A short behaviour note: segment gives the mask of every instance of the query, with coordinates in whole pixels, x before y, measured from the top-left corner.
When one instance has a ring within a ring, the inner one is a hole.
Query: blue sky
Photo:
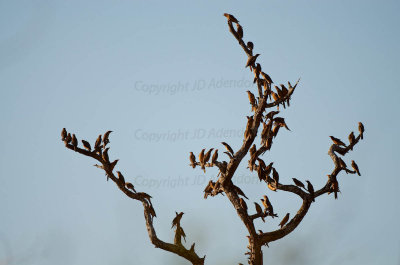
[[[212,1],[191,2],[179,1],[0,1],[0,118],[2,151],[0,157],[0,264],[187,264],[185,260],[152,247],[147,237],[141,205],[123,196],[89,158],[80,156],[65,148],[60,140],[60,130],[65,127],[80,139],[95,140],[98,134],[112,129],[110,157],[120,159],[118,167],[137,189],[152,194],[158,217],[155,222],[159,238],[168,241],[174,240],[170,224],[176,210],[186,212],[182,220],[189,246],[194,241],[200,255],[207,255],[206,264],[230,264],[245,263],[246,231],[226,197],[203,198],[203,190],[208,180],[218,173],[211,169],[205,174],[188,166],[188,152],[199,153],[202,148],[222,148],[219,142],[226,141],[237,151],[250,107],[245,90],[256,90],[250,83],[252,76],[245,67],[246,56],[228,30],[223,12],[235,14],[244,29],[244,39],[253,41],[264,71],[268,72],[276,83],[294,82],[301,76],[301,81],[292,98],[291,107],[281,112],[292,131],[281,131],[270,152],[263,159],[274,162],[283,182],[290,183],[291,178],[308,179],[319,189],[334,166],[327,153],[331,134],[344,140],[361,120],[366,128],[365,138],[344,161],[357,160],[362,177],[343,174],[338,178],[342,192],[336,202],[331,195],[319,198],[301,224],[293,233],[264,250],[265,263],[323,264],[400,264],[400,244],[397,222],[400,216],[397,191],[400,183],[397,171],[400,126],[398,121],[400,88],[397,81],[400,70],[398,1]],[[256,181],[257,177],[241,165],[234,180],[254,202],[267,192],[278,214],[295,213],[300,205],[298,198],[284,192],[272,193]],[[277,229],[278,219],[257,226],[264,231]]]

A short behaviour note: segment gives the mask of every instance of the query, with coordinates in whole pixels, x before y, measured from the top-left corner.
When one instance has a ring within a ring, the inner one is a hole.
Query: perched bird
[[[339,157],[339,163],[341,168],[346,169],[347,167],[346,163],[344,162],[342,158]]]
[[[345,147],[347,146],[339,139],[332,136],[329,136],[334,143],[335,144],[340,146],[341,145]]]
[[[361,176],[358,166],[354,160],[352,160],[351,163],[352,168],[356,171],[359,176]]]
[[[247,116],[247,120],[248,119],[244,135],[245,139],[247,139],[247,138],[250,134],[250,130],[252,126],[253,122],[253,116]]]
[[[84,147],[87,151],[91,151],[91,147],[90,143],[85,140],[81,140]]]
[[[246,64],[245,68],[249,67],[253,67],[254,68],[256,60],[257,60],[257,57],[261,54],[257,54],[253,56],[249,56],[247,61]]]
[[[232,154],[233,156],[234,152],[233,149],[225,142],[221,142],[221,144],[223,144],[228,152]]]
[[[266,181],[266,176],[262,167],[260,166],[258,166],[257,169],[257,171],[260,182],[263,180]]]
[[[212,148],[208,151],[207,151],[204,157],[204,164],[206,164],[210,158],[211,157],[211,153],[214,148]]]
[[[257,214],[262,214],[263,212],[261,206],[256,202],[254,202],[255,206],[255,207]]]
[[[199,161],[202,169],[205,170],[204,161],[204,155],[205,149],[201,149],[203,150],[199,153]]]
[[[63,128],[61,134],[62,141],[64,141],[67,136],[67,133],[66,128]]]
[[[123,184],[121,185],[125,185],[125,181],[124,177],[120,171],[117,171],[119,181]]]
[[[110,170],[113,171],[114,167],[115,167],[119,160],[120,159],[117,159],[113,161],[110,165]]]
[[[96,151],[100,151],[101,149],[102,134],[101,136],[100,134],[96,140],[94,147],[94,148]]]
[[[236,31],[239,38],[240,39],[244,38],[243,37],[243,29],[241,25],[237,23],[236,26],[237,24],[237,31]]]
[[[126,188],[129,189],[130,189],[136,193],[136,191],[132,183],[128,182],[126,182],[125,185]]]
[[[275,125],[272,131],[273,137],[276,137],[278,133],[281,126],[279,125]]]
[[[348,138],[350,146],[351,145],[355,142],[355,138],[353,130],[349,135]],[[353,146],[352,145],[351,150],[353,150]]]
[[[246,198],[247,200],[248,198],[242,190],[237,186],[233,185],[233,188],[234,190],[237,194],[242,196]]]
[[[108,153],[109,148],[110,147],[106,148],[102,154],[102,156],[103,160],[107,162],[108,163],[109,162],[109,158]]]
[[[214,152],[214,153],[211,160],[211,165],[213,166],[216,161],[217,161],[218,157],[218,150],[217,148]]]
[[[358,124],[358,129],[361,136],[361,139],[363,139],[363,134],[365,130],[364,131],[364,127],[362,123],[360,121]]]
[[[262,159],[258,158],[257,159],[258,163],[259,161],[259,165],[264,171],[266,169],[266,165],[264,161]]]
[[[249,101],[252,107],[252,111],[255,111],[256,109],[257,104],[254,94],[248,90],[246,91],[248,95]]]
[[[226,13],[224,13],[224,15],[228,20],[229,21],[236,23],[240,23],[239,22],[233,15]]]
[[[103,142],[105,147],[110,141],[109,140],[109,136],[111,132],[114,132],[112,131],[107,131],[103,136]]]
[[[204,199],[207,199],[208,195],[212,195],[212,191],[214,190],[214,183],[211,179],[206,187],[205,187],[204,191],[205,195],[204,193]]]
[[[304,188],[305,190],[305,187],[303,183],[299,180],[295,178],[292,178],[292,179],[296,186],[301,187],[299,188]]]
[[[273,178],[275,182],[275,183],[279,183],[279,174],[274,167],[273,169],[272,167],[272,172]]]
[[[308,180],[306,180],[307,184],[307,189],[312,197],[313,202],[315,202],[314,195],[315,197],[314,192],[314,188],[310,181]]]
[[[277,186],[276,188],[277,183],[274,183],[270,181],[268,181],[267,185],[269,189],[276,192],[277,190]]]
[[[287,213],[280,223],[279,226],[281,226],[282,229],[283,227],[286,223],[287,223],[289,219],[289,215],[291,214]]]
[[[254,46],[254,44],[250,41],[248,42],[247,43],[247,47],[251,52],[253,50]]]
[[[69,133],[68,133],[65,139],[65,143],[68,144],[71,142],[72,138],[71,134]]]
[[[75,135],[76,134],[72,134],[72,141],[71,139],[72,143],[72,144],[74,148],[75,151],[78,145],[78,141]]]
[[[176,211],[176,216],[173,220],[172,223],[172,227],[170,228],[172,228],[178,225],[179,223],[180,225],[180,221],[184,213],[182,212],[179,213],[179,215]]]
[[[253,83],[256,83],[257,79],[259,79],[259,76],[261,72],[261,65],[258,63],[257,63],[255,68],[254,71],[255,79],[254,77]]]
[[[280,113],[279,111],[270,111],[265,117],[265,119],[268,119],[273,120],[274,116]]]
[[[273,163],[275,162],[271,162],[266,168],[265,170],[265,174],[268,175],[269,175],[273,167]]]
[[[273,82],[270,76],[264,72],[261,72],[261,76],[270,84],[274,83]]]
[[[239,198],[239,200],[241,208],[243,208],[246,212],[248,208],[247,209],[247,205],[243,198]]]
[[[280,117],[277,117],[273,119],[275,123],[276,124],[280,126],[280,127],[284,127],[288,130],[290,131],[290,130],[285,122],[284,118]]]
[[[190,162],[190,166],[191,164],[192,168],[195,168],[196,166],[196,158],[194,154],[192,153],[194,152],[190,152],[190,158],[189,156]]]

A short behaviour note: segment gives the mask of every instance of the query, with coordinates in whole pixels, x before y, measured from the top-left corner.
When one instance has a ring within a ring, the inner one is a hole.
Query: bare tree
[[[359,134],[355,138],[354,131],[350,133],[348,146],[338,138],[330,136],[333,142],[328,152],[334,164],[334,169],[328,176],[326,184],[317,191],[307,179],[307,185],[297,179],[293,178],[294,184],[284,184],[280,181],[278,172],[271,162],[267,165],[261,157],[266,151],[270,150],[274,139],[281,128],[289,129],[284,119],[278,116],[280,107],[289,107],[291,98],[298,84],[299,80],[293,85],[288,81],[287,87],[283,84],[275,85],[268,73],[263,72],[260,64],[256,62],[259,54],[253,54],[254,46],[252,42],[244,43],[243,38],[243,29],[236,18],[229,14],[223,14],[227,19],[229,29],[248,57],[245,67],[250,69],[254,76],[254,82],[257,87],[257,98],[251,91],[247,91],[251,107],[251,114],[248,119],[241,148],[235,152],[226,142],[222,142],[225,148],[226,161],[218,157],[218,149],[201,150],[197,158],[191,151],[189,156],[190,164],[193,168],[199,167],[205,172],[207,167],[216,167],[220,170],[216,182],[210,180],[204,191],[204,198],[225,194],[233,206],[248,232],[248,238],[249,242],[247,255],[249,264],[256,265],[263,264],[263,256],[262,247],[271,242],[281,239],[293,231],[301,222],[316,198],[326,193],[333,193],[336,200],[340,191],[337,177],[341,171],[352,174],[360,174],[357,164],[353,161],[351,162],[352,170],[348,168],[346,164],[341,157],[346,155],[363,137],[364,127],[361,121],[358,125]],[[95,166],[104,170],[107,178],[115,182],[118,188],[130,198],[141,202],[144,208],[144,216],[149,237],[152,244],[156,247],[179,255],[195,265],[204,264],[205,257],[200,257],[195,251],[195,243],[188,249],[182,243],[182,238],[187,238],[180,222],[184,212],[177,213],[172,222],[172,228],[175,228],[175,235],[173,243],[166,242],[158,238],[152,222],[156,214],[149,194],[136,191],[132,183],[127,182],[120,171],[113,172],[119,160],[111,161],[108,156],[110,131],[98,137],[92,148],[89,142],[82,140],[83,148],[78,147],[78,141],[75,135],[70,133],[64,128],[61,134],[66,147],[79,153],[93,158],[99,162]],[[255,227],[254,220],[260,218],[264,223],[266,218],[278,218],[267,195],[260,198],[261,205],[254,201],[255,211],[251,214],[246,202],[248,199],[241,189],[233,183],[233,178],[239,165],[249,152],[248,169],[257,173],[260,182],[264,182],[270,190],[275,191],[279,190],[293,193],[299,196],[302,201],[301,207],[291,219],[289,212],[282,218],[277,231],[263,232]],[[261,142],[257,149],[255,142],[261,123],[263,126],[260,137]],[[276,107],[277,110],[266,111]]]

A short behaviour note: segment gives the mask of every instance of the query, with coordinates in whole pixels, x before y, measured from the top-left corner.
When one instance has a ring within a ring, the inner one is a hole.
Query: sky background
[[[66,149],[59,138],[62,127],[93,144],[98,135],[112,129],[110,159],[119,158],[118,168],[137,189],[151,194],[157,214],[155,225],[159,237],[166,241],[174,241],[170,225],[176,211],[186,212],[181,223],[187,235],[187,247],[195,242],[198,255],[207,255],[206,264],[246,264],[246,231],[226,197],[219,196],[203,200],[203,189],[210,178],[215,179],[218,171],[211,169],[206,172],[189,167],[188,153],[192,150],[196,155],[204,148],[222,148],[220,142],[227,141],[235,151],[239,148],[250,107],[245,90],[255,90],[250,72],[245,68],[246,56],[228,29],[223,12],[235,14],[244,29],[244,41],[254,41],[255,52],[261,54],[258,60],[276,83],[294,82],[301,76],[301,81],[292,98],[291,106],[281,112],[292,132],[281,130],[271,150],[264,155],[265,162],[273,161],[283,183],[290,184],[292,177],[311,180],[315,188],[322,188],[334,166],[327,152],[333,135],[347,141],[348,133],[357,130],[357,121],[363,121],[366,130],[364,139],[343,159],[349,164],[353,158],[358,163],[362,176],[340,174],[339,179],[341,193],[338,200],[328,195],[320,197],[294,232],[264,249],[264,264],[400,264],[399,197],[400,176],[397,172],[399,141],[399,78],[400,1],[273,1],[26,1],[0,1],[0,122],[1,126],[0,185],[0,265],[167,264],[188,264],[186,260],[156,248],[149,241],[145,227],[142,205],[125,197],[112,182],[107,182],[103,172],[93,166],[95,161]],[[257,181],[257,176],[241,165],[233,181],[250,197],[249,208],[254,212],[253,203],[267,193],[280,219],[288,212],[294,217],[301,203],[297,196],[283,192],[273,193]],[[276,230],[280,220],[269,220],[265,223],[256,222],[257,228],[266,231]]]

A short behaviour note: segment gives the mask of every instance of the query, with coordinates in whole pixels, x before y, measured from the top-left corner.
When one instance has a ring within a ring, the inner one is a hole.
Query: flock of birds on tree
[[[274,83],[269,75],[263,71],[257,60],[260,54],[253,55],[254,44],[249,41],[246,45],[243,41],[243,29],[239,22],[233,15],[225,13],[230,29],[246,52],[248,57],[245,67],[255,74],[253,83],[257,83],[258,91],[258,98],[248,89],[247,93],[253,115],[247,117],[247,123],[244,135],[244,142],[250,139],[252,143],[257,135],[258,124],[262,123],[261,139],[259,148],[254,144],[247,146],[250,157],[248,161],[248,169],[257,173],[260,182],[264,181],[269,189],[275,192],[282,187],[278,172],[271,162],[267,165],[261,157],[266,151],[270,150],[274,139],[282,127],[290,131],[284,118],[277,116],[281,105],[285,108],[290,105],[290,98],[300,79],[293,86],[289,81],[287,87],[282,84],[274,86],[275,91],[271,88]],[[79,148],[79,142],[75,134],[71,134],[63,127],[61,134],[61,138],[66,147],[74,151],[93,158],[101,163],[93,165],[104,170],[108,181],[110,177],[125,194],[134,199],[142,201],[151,219],[157,217],[149,194],[142,192],[137,192],[133,184],[127,181],[119,170],[116,177],[113,172],[119,160],[109,161],[109,137],[112,131],[108,131],[98,136],[93,146],[86,140],[81,140],[83,148]],[[199,154],[197,160],[192,151],[189,156],[190,166],[194,169],[197,165],[206,173],[206,168],[216,166],[219,170],[216,181],[210,180],[204,190],[204,198],[225,193],[219,175],[225,176],[230,162],[218,160],[219,156],[217,149],[212,148],[208,150],[204,148]],[[229,186],[238,197],[240,207],[252,221],[259,217],[264,223],[267,216],[273,218],[278,217],[267,195],[260,198],[261,204],[254,202],[255,214],[248,216],[248,207],[245,199],[250,200],[241,189],[233,184]],[[343,155],[354,148],[353,147],[359,139],[363,139],[364,127],[360,121],[358,125],[359,135],[356,139],[353,131],[348,135],[349,145],[347,145],[339,139],[333,136],[329,137],[338,148],[334,150]],[[182,236],[186,243],[186,235],[180,223],[184,212],[177,213],[172,222],[172,229],[175,228],[174,244],[182,248]],[[315,202],[314,187],[310,181],[306,180],[307,185],[298,179],[292,178],[295,186],[305,191],[310,202]],[[339,167],[348,173],[361,175],[358,166],[354,160],[350,161],[353,170],[348,169],[343,159],[335,154]],[[340,192],[336,174],[332,172],[332,175],[328,175],[330,182],[329,193],[333,193],[336,200],[337,193]],[[241,150],[236,153],[228,143],[221,142],[227,151],[223,152],[232,162]],[[288,212],[279,223],[281,230],[288,224],[290,215]],[[265,113],[268,98],[270,102],[268,107],[276,106],[278,110]],[[249,241],[249,250],[246,254],[251,255],[251,239],[248,235]],[[194,242],[188,251],[194,255]],[[236,26],[236,31],[233,26],[233,22]],[[261,236],[262,231],[258,230]],[[264,243],[268,246],[268,242]]]
[[[262,121],[263,127],[261,134],[261,141],[259,150],[254,143],[249,150],[250,158],[248,162],[248,167],[250,171],[256,171],[260,181],[265,181],[269,189],[276,192],[279,182],[279,174],[272,162],[267,165],[259,156],[270,150],[273,140],[277,135],[280,128],[283,127],[290,131],[283,117],[276,117],[279,112],[279,105],[282,104],[284,108],[290,105],[290,97],[276,105],[278,110],[269,112],[264,116]],[[276,93],[271,89],[273,82],[270,76],[266,73],[262,71],[261,66],[256,60],[260,54],[248,57],[245,67],[249,67],[254,74],[254,83],[259,82],[263,83],[264,93],[262,95],[277,102],[287,96],[290,91],[295,89],[298,82],[293,86],[288,82],[288,88],[284,85],[274,86]],[[219,170],[218,176],[225,173],[228,163],[227,161],[218,162],[218,149],[216,149],[212,155],[213,147],[207,151],[203,148],[198,156],[198,162],[195,155],[191,151],[189,156],[190,164],[193,168],[200,166],[203,171],[206,172],[206,167],[218,166]],[[274,212],[272,205],[266,194],[261,200],[264,209],[256,202],[254,202],[256,213],[253,217],[260,218],[264,223],[267,216],[278,217]],[[215,196],[223,193],[220,181],[214,181],[210,180],[204,190],[204,196],[205,200],[209,196]],[[309,193],[314,202],[314,187],[310,181],[306,180],[307,186],[301,181],[293,177],[292,179],[295,185]],[[235,23],[237,29],[235,33],[241,40],[243,37],[243,29],[239,22],[233,15],[225,13],[224,15],[228,20],[228,22]],[[356,162],[352,160],[351,165],[354,171],[349,170],[343,160],[339,158],[341,166],[346,172],[361,175]],[[248,209],[246,202],[242,197],[248,199],[242,190],[238,187],[234,185],[234,189],[240,197],[240,205],[247,213]],[[258,101],[252,92],[248,90],[247,92],[252,112],[257,110]],[[253,125],[254,120],[254,116],[247,116],[247,123],[244,135],[245,141],[250,135],[250,131]],[[222,142],[226,150],[224,153],[231,159],[234,159],[235,154],[231,146],[227,142]],[[335,200],[339,191],[339,186],[336,179],[332,181],[331,192],[335,193]],[[334,144],[346,147],[346,144],[337,138],[330,136]],[[289,219],[289,213],[287,213],[278,225],[283,228]],[[349,134],[349,144],[351,148],[355,141],[354,131]],[[359,132],[363,140],[364,127],[363,124],[359,122]],[[247,42],[247,48],[252,52],[254,48],[253,42]]]

